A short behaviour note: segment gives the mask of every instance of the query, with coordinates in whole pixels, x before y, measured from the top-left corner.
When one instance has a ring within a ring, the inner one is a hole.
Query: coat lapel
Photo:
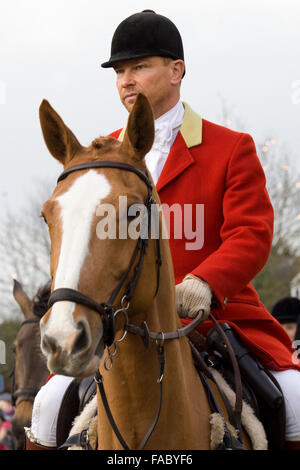
[[[173,180],[187,168],[194,163],[194,158],[189,150],[191,148],[202,143],[202,118],[190,108],[188,104],[183,103],[185,108],[184,120],[176,137],[174,144],[173,144],[156,186],[157,191],[159,191]]]
[[[157,191],[159,191],[174,179],[180,174],[188,167],[194,163],[194,159],[186,145],[185,141],[180,131],[179,131],[177,135],[174,143],[171,148],[170,152],[165,163],[162,171],[157,182],[156,187]]]

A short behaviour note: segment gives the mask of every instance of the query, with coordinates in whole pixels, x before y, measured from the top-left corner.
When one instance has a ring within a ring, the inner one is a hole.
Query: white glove
[[[202,321],[206,320],[210,312],[211,301],[213,293],[210,287],[206,282],[202,281],[195,276],[188,274],[180,284],[176,285],[176,306],[178,315],[183,318],[186,317],[195,318],[201,309],[203,312],[203,317]]]

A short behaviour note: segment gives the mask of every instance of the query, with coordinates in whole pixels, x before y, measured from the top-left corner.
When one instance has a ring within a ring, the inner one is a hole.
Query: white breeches
[[[279,384],[282,390],[284,397],[285,401],[286,415],[286,441],[300,441],[300,371],[293,369],[283,371],[270,371],[273,375]]]
[[[42,387],[36,396],[34,403],[33,409],[31,431],[33,435],[40,444],[48,446],[56,446],[56,427],[59,409],[63,396],[73,377],[55,375]],[[286,410],[286,440],[291,441],[300,441],[300,372],[293,369],[282,371],[270,371],[278,382],[284,394]]]
[[[33,408],[31,430],[31,432],[38,442],[39,444],[51,447],[56,446],[56,428],[59,410],[65,392],[70,383],[75,378],[61,375],[55,375],[43,386],[42,386],[35,398]]]

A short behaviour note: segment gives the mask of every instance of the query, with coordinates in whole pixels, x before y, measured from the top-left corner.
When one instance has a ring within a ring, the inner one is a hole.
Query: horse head
[[[40,334],[39,325],[40,319],[46,311],[47,300],[50,294],[50,287],[49,282],[39,289],[33,299],[30,299],[19,282],[14,280],[13,294],[16,301],[20,307],[24,317],[23,321],[13,344],[13,350],[15,354],[15,365],[13,375],[13,397],[15,404],[15,413],[12,422],[12,430],[15,449],[23,449],[25,441],[24,426],[30,426],[34,396],[45,382],[49,372],[46,365],[46,361],[40,350]]]
[[[41,322],[41,347],[50,370],[60,374],[80,377],[92,375],[99,366],[107,341],[107,323],[114,323],[113,315],[108,312],[109,304],[121,305],[125,286],[122,280],[130,265],[132,273],[138,261],[133,258],[137,244],[137,236],[128,236],[130,223],[140,223],[136,215],[129,212],[132,205],[142,205],[149,202],[150,179],[145,175],[146,169],[144,157],[151,147],[154,139],[154,121],[151,107],[145,96],[139,95],[129,117],[123,143],[111,137],[101,137],[94,140],[90,146],[84,148],[53,108],[44,100],[40,107],[40,121],[45,142],[51,154],[63,165],[64,171],[52,195],[43,205],[42,214],[48,225],[51,242],[51,256],[50,265],[52,280],[52,301],[49,310]],[[135,308],[131,308],[131,315],[138,315],[147,310],[155,294],[156,282],[155,262],[147,271],[147,285],[143,276],[139,281],[139,289],[144,288],[142,302],[135,298]],[[122,320],[116,318],[115,333],[122,327]],[[149,250],[155,255],[155,243],[149,242]],[[119,230],[125,226],[126,235]],[[107,163],[101,168],[101,162]]]

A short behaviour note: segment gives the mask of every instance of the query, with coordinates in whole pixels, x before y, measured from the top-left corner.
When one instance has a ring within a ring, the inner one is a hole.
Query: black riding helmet
[[[184,54],[182,40],[179,31],[172,21],[166,17],[158,14],[151,10],[145,10],[141,12],[134,14],[123,20],[117,28],[113,36],[111,46],[111,55],[110,60],[101,64],[103,68],[113,67],[119,61],[152,56],[159,56],[168,58],[184,60]]]

